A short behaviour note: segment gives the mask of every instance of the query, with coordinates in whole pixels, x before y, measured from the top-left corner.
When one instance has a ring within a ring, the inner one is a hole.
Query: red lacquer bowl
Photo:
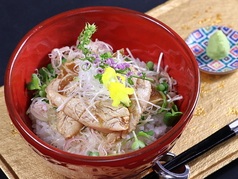
[[[139,178],[144,175],[153,164],[154,161],[169,151],[191,118],[198,100],[200,79],[198,65],[193,55],[188,47],[183,40],[171,28],[159,21],[151,17],[141,13],[121,8],[109,7],[90,7],[88,8],[77,9],[62,13],[46,20],[35,27],[21,40],[12,55],[6,71],[5,84],[5,97],[7,106],[11,120],[32,149],[47,161],[47,163],[56,171],[66,176],[73,178],[134,178]],[[30,80],[30,76],[38,68],[44,66],[50,62],[48,55],[52,49],[61,47],[74,45],[79,34],[84,27],[86,22],[94,23],[99,27],[93,37],[106,42],[112,45],[114,49],[129,48],[134,56],[139,58],[144,61],[152,61],[156,62],[161,52],[165,53],[164,54],[162,66],[169,65],[169,74],[178,81],[178,92],[184,97],[178,104],[179,108],[184,114],[178,123],[165,135],[153,143],[139,150],[129,153],[120,155],[104,157],[98,157],[82,156],[68,153],[55,148],[42,141],[32,131],[31,122],[29,118],[25,113],[30,103],[31,93],[26,89],[26,85]]]

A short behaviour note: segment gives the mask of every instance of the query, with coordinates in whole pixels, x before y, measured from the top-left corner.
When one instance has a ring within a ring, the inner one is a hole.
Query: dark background
[[[14,49],[18,43],[28,31],[41,22],[50,17],[58,14],[65,11],[78,8],[92,6],[114,6],[121,7],[138,11],[144,13],[161,4],[167,1],[165,0],[100,0],[37,0],[1,0],[0,3],[0,55],[0,86],[4,85],[4,76],[8,61]],[[238,178],[238,160],[235,161],[213,174],[206,178],[208,179],[233,179]],[[6,178],[0,169],[0,179]]]

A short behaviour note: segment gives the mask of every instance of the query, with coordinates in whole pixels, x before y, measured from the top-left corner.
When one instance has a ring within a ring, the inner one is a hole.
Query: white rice
[[[67,140],[57,131],[55,124],[55,122],[48,123],[35,118],[34,117],[33,115],[30,115],[31,120],[32,118],[33,126],[32,124],[33,130],[38,137],[47,143],[59,149],[63,150]],[[137,133],[142,130],[146,132],[150,131],[154,132],[150,139],[148,139],[144,137],[139,137],[137,138],[143,141],[148,145],[152,143],[165,134],[171,128],[166,126],[163,122],[163,114],[160,114],[153,120],[149,122],[144,125],[138,125],[137,129],[134,131]],[[121,148],[121,153],[125,153],[133,151],[131,148],[131,146],[134,141],[135,140],[129,140],[129,141],[122,145]],[[127,135],[126,140],[127,140],[133,137],[133,133],[131,133]],[[71,151],[73,152],[71,153],[75,153],[76,149]],[[80,134],[77,135],[80,136]],[[122,144],[117,144],[120,145]]]

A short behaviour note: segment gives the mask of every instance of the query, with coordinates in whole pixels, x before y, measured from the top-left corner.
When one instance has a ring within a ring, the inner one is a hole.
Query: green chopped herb
[[[145,120],[145,116],[142,115],[140,119],[138,120],[141,121]]]
[[[127,78],[127,82],[131,85],[134,85],[134,83],[132,79],[132,75],[131,77]]]
[[[125,107],[130,107],[132,104],[130,101],[129,105],[126,104],[122,102],[119,103],[121,104]]]
[[[100,156],[99,153],[100,152],[95,152],[89,151],[88,154],[88,156]]]
[[[74,76],[73,81],[78,81],[79,79],[78,75],[77,77],[75,77]]]
[[[64,58],[62,58],[62,64],[64,64],[68,60]],[[51,65],[51,67],[52,67],[52,64],[48,64]],[[52,68],[53,69],[53,68]]]
[[[46,97],[46,94],[45,90],[47,86],[45,83],[41,88],[41,90],[39,92],[39,96],[42,97]]]
[[[102,74],[98,74],[94,76],[94,78],[99,80],[100,84],[103,84],[102,79]]]
[[[106,52],[108,53],[105,53],[99,56],[103,59],[105,59],[112,58],[112,54],[110,52]]]
[[[130,62],[131,60],[127,58],[125,60],[126,62]]]

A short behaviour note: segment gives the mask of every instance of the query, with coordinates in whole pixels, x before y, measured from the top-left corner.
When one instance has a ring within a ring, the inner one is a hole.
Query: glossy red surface
[[[53,169],[69,177],[84,178],[119,178],[128,177],[132,178],[135,175],[140,178],[153,163],[155,159],[159,158],[172,147],[184,128],[191,118],[198,99],[199,91],[199,72],[196,60],[190,50],[182,39],[170,28],[161,22],[144,14],[126,9],[110,7],[90,7],[70,11],[63,13],[46,20],[31,30],[21,41],[16,48],[12,55],[6,72],[5,85],[5,97],[8,110],[13,123],[32,149],[36,151],[40,156],[46,159]],[[31,121],[25,113],[29,105],[31,96],[24,86],[29,82],[31,74],[38,68],[44,66],[49,63],[48,54],[53,48],[74,45],[79,34],[84,27],[86,22],[94,23],[98,26],[98,30],[93,37],[106,42],[112,45],[114,49],[129,48],[134,56],[139,58],[144,61],[152,61],[156,62],[161,52],[165,53],[164,54],[162,66],[169,65],[169,74],[178,81],[178,92],[183,95],[184,99],[179,104],[179,108],[184,114],[180,121],[164,136],[152,144],[142,149],[129,153],[117,156],[99,157],[81,156],[67,153],[57,149],[47,144],[38,138],[31,130]]]

